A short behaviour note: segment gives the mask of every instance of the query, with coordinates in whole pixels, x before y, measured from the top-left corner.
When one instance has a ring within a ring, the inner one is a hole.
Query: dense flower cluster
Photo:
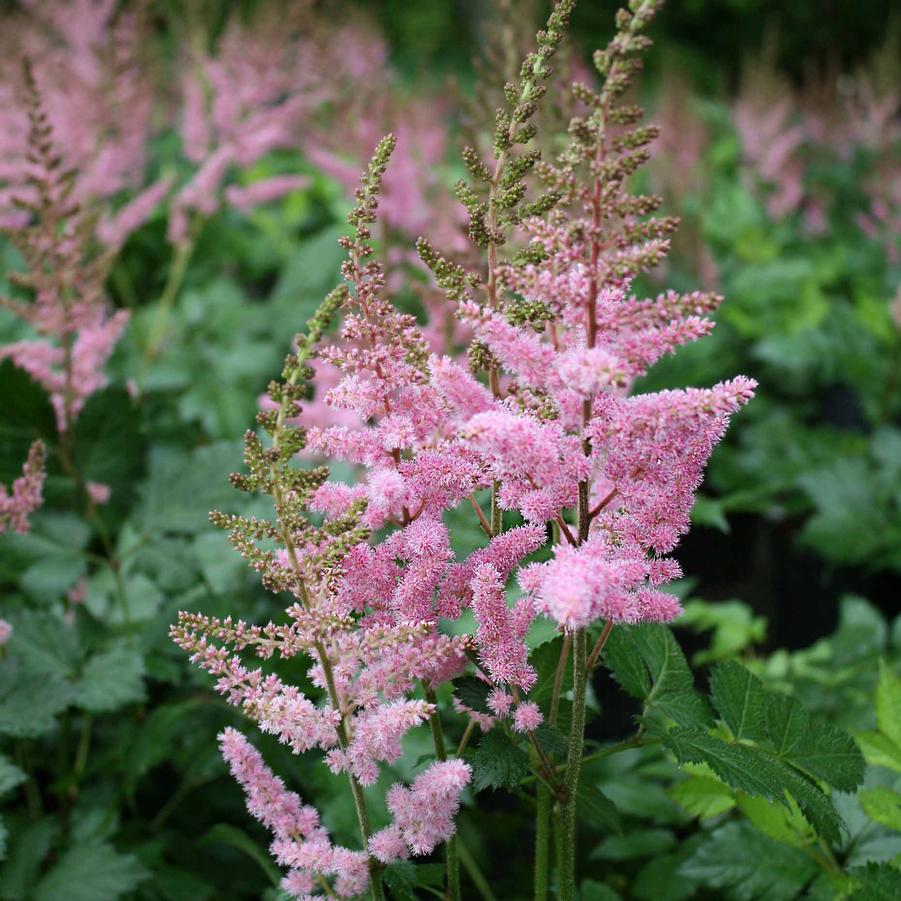
[[[472,769],[445,749],[436,688],[471,669],[489,694],[483,711],[456,697],[454,709],[484,730],[500,723],[510,734],[526,736],[564,807],[563,828],[571,831],[583,731],[587,628],[602,621],[604,637],[615,624],[670,621],[681,608],[661,587],[681,574],[671,554],[683,532],[708,458],[733,413],[753,395],[754,383],[744,377],[707,389],[631,394],[633,383],[664,355],[707,334],[720,297],[706,293],[635,295],[635,279],[665,258],[675,220],[653,216],[660,199],[629,194],[627,179],[646,159],[657,130],[640,124],[642,110],[620,103],[648,43],[644,33],[660,3],[637,0],[619,15],[617,36],[595,59],[604,87],[574,86],[581,110],[569,126],[570,141],[552,163],[526,147],[573,4],[560,0],[497,117],[490,160],[471,147],[463,155],[471,180],[457,186],[472,247],[465,266],[449,260],[424,239],[416,243],[419,255],[471,338],[465,360],[452,339],[437,353],[414,317],[394,306],[387,269],[374,257],[372,228],[397,138],[381,139],[357,192],[341,286],[327,298],[269,391],[258,418],[262,433],[245,436],[245,473],[233,476],[235,487],[272,497],[274,520],[212,514],[269,589],[293,595],[286,625],[250,626],[183,613],[172,635],[216,681],[225,697],[299,754],[318,747],[332,771],[349,775],[365,853],[332,848],[313,815],[275,779],[238,735],[229,732],[223,748],[256,816],[276,833],[275,857],[291,869],[284,888],[305,899],[318,887],[339,895],[362,890],[368,877],[373,897],[381,898],[380,865],[448,843],[448,885],[452,884],[454,818]],[[559,783],[536,736],[546,714],[528,695],[536,680],[526,635],[537,616],[549,617],[575,649],[573,724],[565,786]],[[404,734],[428,722],[438,759],[409,786],[395,785],[385,799],[392,824],[373,834],[361,787],[375,784],[381,765],[400,758]],[[263,659],[307,654],[319,701],[241,658],[250,649]],[[444,515],[458,508],[472,513],[488,541],[458,560]],[[330,482],[327,469],[296,465],[299,453],[357,466],[357,483]],[[324,365],[331,368],[327,390],[304,410],[305,383]],[[341,330],[325,344],[328,321],[342,310]],[[462,636],[455,627],[470,610],[476,627]],[[549,545],[542,563],[526,558]]]

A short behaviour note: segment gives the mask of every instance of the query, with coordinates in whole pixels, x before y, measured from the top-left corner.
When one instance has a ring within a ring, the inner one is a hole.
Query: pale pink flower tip
[[[12,625],[6,619],[0,619],[0,646],[5,645],[11,636],[13,629]]]
[[[96,505],[103,505],[109,501],[111,494],[111,489],[109,485],[103,483],[93,482],[88,482],[86,485],[87,492],[92,502]]]
[[[521,704],[515,709],[513,727],[515,731],[520,733],[533,731],[539,727],[543,721],[543,715],[535,702],[528,701]]]

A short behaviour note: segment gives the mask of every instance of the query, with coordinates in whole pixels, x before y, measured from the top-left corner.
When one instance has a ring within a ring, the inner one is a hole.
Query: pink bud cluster
[[[8,529],[21,533],[27,532],[29,528],[29,516],[43,503],[42,490],[45,476],[44,463],[44,446],[39,440],[32,444],[22,470],[22,475],[14,481],[9,491],[5,485],[0,484],[0,535]]]

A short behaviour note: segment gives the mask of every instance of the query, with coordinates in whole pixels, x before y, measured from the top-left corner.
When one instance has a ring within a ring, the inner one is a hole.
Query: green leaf
[[[154,448],[150,455],[148,475],[143,484],[142,524],[150,531],[169,533],[193,533],[206,531],[209,527],[208,511],[220,509],[232,512],[241,507],[245,500],[229,483],[229,474],[239,468],[242,457],[242,443],[233,441],[216,443],[201,447],[189,454],[162,448]]]
[[[738,806],[756,828],[774,840],[795,847],[804,847],[816,841],[816,835],[795,801],[789,796],[784,804],[773,804],[767,798],[753,797],[738,793]]]
[[[59,826],[55,819],[49,817],[30,823],[13,832],[10,851],[0,879],[0,896],[7,901],[17,901],[28,896],[28,892],[35,885],[40,865],[49,852],[57,834]]]
[[[707,776],[691,776],[672,787],[667,793],[672,798],[693,816],[705,819],[717,816],[735,807],[735,800],[727,786],[718,780]]]
[[[501,788],[514,789],[529,772],[529,761],[525,752],[500,729],[496,728],[484,735],[473,753],[470,761],[473,768],[473,785],[477,792],[489,787],[493,789]]]
[[[833,841],[839,841],[841,823],[828,798],[808,779],[761,748],[735,743],[729,743],[698,730],[678,729],[663,736],[663,743],[672,750],[679,762],[706,763],[726,783],[753,796],[759,796],[785,803],[785,792],[789,791],[798,803],[807,818],[820,834]]]
[[[14,764],[4,755],[0,754],[0,796],[2,796],[27,780],[27,777],[24,771]]]
[[[718,828],[711,835],[680,868],[680,874],[721,892],[718,896],[743,901],[789,901],[799,896],[805,887],[817,875],[817,865],[803,851],[780,844],[764,836],[746,823],[730,822]]]
[[[671,831],[666,829],[639,829],[620,836],[609,836],[592,852],[591,857],[608,860],[628,860],[648,856],[655,856],[666,852],[672,849],[676,843],[675,837]]]
[[[866,732],[857,734],[856,738],[867,762],[872,765],[885,767],[901,773],[901,748],[893,742],[884,734],[880,732]]]
[[[41,438],[51,447],[55,442],[57,434],[55,416],[49,397],[42,387],[25,372],[7,359],[0,362],[0,396],[4,400],[0,408],[0,482],[8,484],[19,476],[30,447],[34,440]]]
[[[878,787],[861,791],[858,797],[864,811],[870,819],[883,824],[894,830],[901,832],[901,794],[886,787]]]
[[[613,628],[609,635],[603,651],[603,660],[615,679],[626,692],[637,699],[644,700],[652,689],[650,675],[634,639],[627,628]]]
[[[55,723],[55,718],[68,704],[71,698],[71,689],[64,681],[54,676],[26,672],[14,661],[1,661],[0,666],[0,733],[22,738],[36,737],[52,730]]]
[[[492,686],[484,681],[473,676],[464,676],[454,681],[454,692],[458,699],[471,710],[484,714],[492,714],[488,706],[487,699],[492,690]]]
[[[863,781],[865,763],[860,750],[850,735],[826,723],[815,721],[795,699],[776,695],[769,695],[766,700],[766,721],[769,738],[778,757],[841,790],[852,791]]]
[[[693,677],[683,654],[671,631],[665,625],[645,624],[638,626],[618,626],[611,632],[604,650],[604,660],[618,683],[631,695],[645,701],[645,715],[646,725],[662,718],[673,721],[683,726],[707,725],[711,721],[708,707],[703,698],[695,692]]]
[[[621,897],[619,893],[611,887],[604,883],[591,879],[586,879],[581,882],[579,890],[579,895],[580,901],[618,901]]]
[[[855,888],[852,894],[848,896],[847,901],[896,901],[901,895],[901,870],[887,863],[868,863],[865,867],[852,869],[850,873],[855,882]]]
[[[421,887],[427,887],[440,888],[443,883],[445,868],[440,864],[414,864],[409,861],[401,860],[391,864],[384,870],[383,881],[390,890],[391,896],[399,901],[416,901],[420,896],[414,889]]]
[[[576,801],[576,816],[582,822],[587,824],[600,831],[622,833],[622,827],[620,815],[613,801],[596,786],[582,782],[578,787]]]
[[[140,415],[136,405],[126,390],[118,387],[109,387],[90,396],[76,421],[74,431],[75,465],[83,479],[111,485],[114,501],[118,491],[130,488],[143,466],[143,443],[140,431]]]
[[[217,843],[227,845],[241,851],[257,863],[266,874],[273,886],[279,886],[281,879],[281,873],[266,851],[262,848],[241,829],[224,823],[219,823],[210,828],[200,840],[200,845]]]
[[[104,650],[91,656],[88,660],[75,687],[74,703],[85,710],[96,713],[110,712],[127,704],[142,701],[145,696],[143,683],[144,665],[140,651],[132,642],[121,640],[113,643]]]
[[[34,901],[116,901],[126,895],[150,875],[135,857],[119,853],[110,845],[104,842],[92,842],[73,846],[62,855],[56,865],[38,883],[34,892]]]
[[[753,611],[747,604],[736,600],[713,603],[695,599],[684,603],[684,611],[678,622],[679,627],[688,626],[696,631],[713,631],[710,648],[695,653],[691,661],[697,666],[736,657],[745,649],[764,640],[766,636],[766,621],[764,617],[754,616]]]
[[[566,736],[557,729],[547,724],[541,724],[534,733],[539,745],[544,752],[552,757],[564,757],[568,748],[568,740]]]
[[[733,660],[719,665],[714,668],[710,678],[711,693],[714,705],[736,738],[758,741],[766,737],[766,721],[764,712],[766,693],[760,680],[744,667]]]
[[[901,678],[894,674],[885,661],[880,661],[880,671],[876,694],[876,713],[879,730],[891,740],[896,746],[901,747]]]

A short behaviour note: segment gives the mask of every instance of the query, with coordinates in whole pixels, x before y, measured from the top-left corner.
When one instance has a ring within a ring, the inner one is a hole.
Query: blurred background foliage
[[[879,659],[901,660],[901,349],[899,133],[901,10],[897,2],[778,2],[774,0],[673,0],[658,20],[642,97],[663,129],[658,155],[644,179],[684,221],[665,271],[638,290],[714,288],[726,296],[714,335],[661,362],[643,388],[709,384],[742,371],[762,386],[716,453],[682,550],[686,611],[676,635],[702,676],[712,663],[740,658],[772,689],[793,694],[813,711],[879,746],[874,704]],[[206,217],[167,319],[162,351],[147,358],[173,260],[164,208],[128,238],[107,286],[114,303],[132,310],[131,325],[110,363],[111,385],[83,413],[85,457],[113,493],[97,524],[66,506],[66,480],[51,471],[47,506],[34,517],[31,534],[0,539],[3,615],[13,623],[0,692],[0,789],[4,794],[0,898],[81,901],[276,897],[263,832],[251,823],[217,753],[214,734],[237,719],[170,643],[166,630],[180,608],[265,622],[279,608],[206,519],[209,509],[241,510],[227,475],[241,464],[241,436],[298,329],[338,278],[340,235],[350,203],[336,163],[357,167],[369,150],[347,138],[362,112],[340,106],[323,128],[331,156],[324,168],[307,148],[271,152],[230,177],[240,186],[290,171],[308,176],[309,186],[246,213],[224,204]],[[841,897],[824,874],[833,864],[849,871],[901,855],[901,826],[876,803],[896,782],[901,764],[872,751],[866,796],[841,799],[850,834],[817,862],[802,817],[775,817],[699,771],[685,775],[661,752],[636,749],[610,759],[600,755],[590,775],[619,808],[618,833],[602,821],[586,842],[584,900]],[[453,97],[474,95],[479,47],[494,39],[505,8],[512,16],[509,32],[529,34],[541,2],[363,0],[320,4],[325,29],[351,21],[384,36],[391,66],[384,80],[364,87],[394,98],[378,128],[433,128],[417,98],[446,118],[449,137],[438,161],[427,161],[432,191],[448,197],[468,123],[453,113]],[[281,10],[288,4],[160,1],[146,5],[162,108],[175,103],[178,46],[195,40],[213,49],[229,22]],[[498,791],[462,813],[462,839],[492,874],[497,898],[520,898],[530,844],[516,833],[519,800]],[[339,839],[352,834],[352,808],[340,784],[268,739],[259,740],[268,761],[306,797],[314,797]],[[627,735],[637,707],[605,676],[596,684],[589,735],[598,749]],[[6,363],[0,370],[1,395],[29,398],[15,417],[4,404],[2,432],[16,448],[48,416],[46,398]],[[572,66],[609,38],[616,2],[582,2],[574,19]],[[176,127],[153,134],[147,170],[190,177]],[[425,280],[404,254],[417,235],[392,226],[381,238],[415,286]],[[404,289],[397,301],[427,319],[424,291]],[[0,311],[0,341],[20,338],[21,325]],[[0,275],[21,265],[10,245],[1,243]],[[393,775],[409,779],[419,750],[412,749]],[[126,384],[140,380],[140,404],[132,405]],[[414,897],[397,876],[395,897]],[[776,861],[778,871],[759,874],[763,860]],[[456,541],[480,543],[474,528]],[[22,7],[5,1],[4,16]]]

